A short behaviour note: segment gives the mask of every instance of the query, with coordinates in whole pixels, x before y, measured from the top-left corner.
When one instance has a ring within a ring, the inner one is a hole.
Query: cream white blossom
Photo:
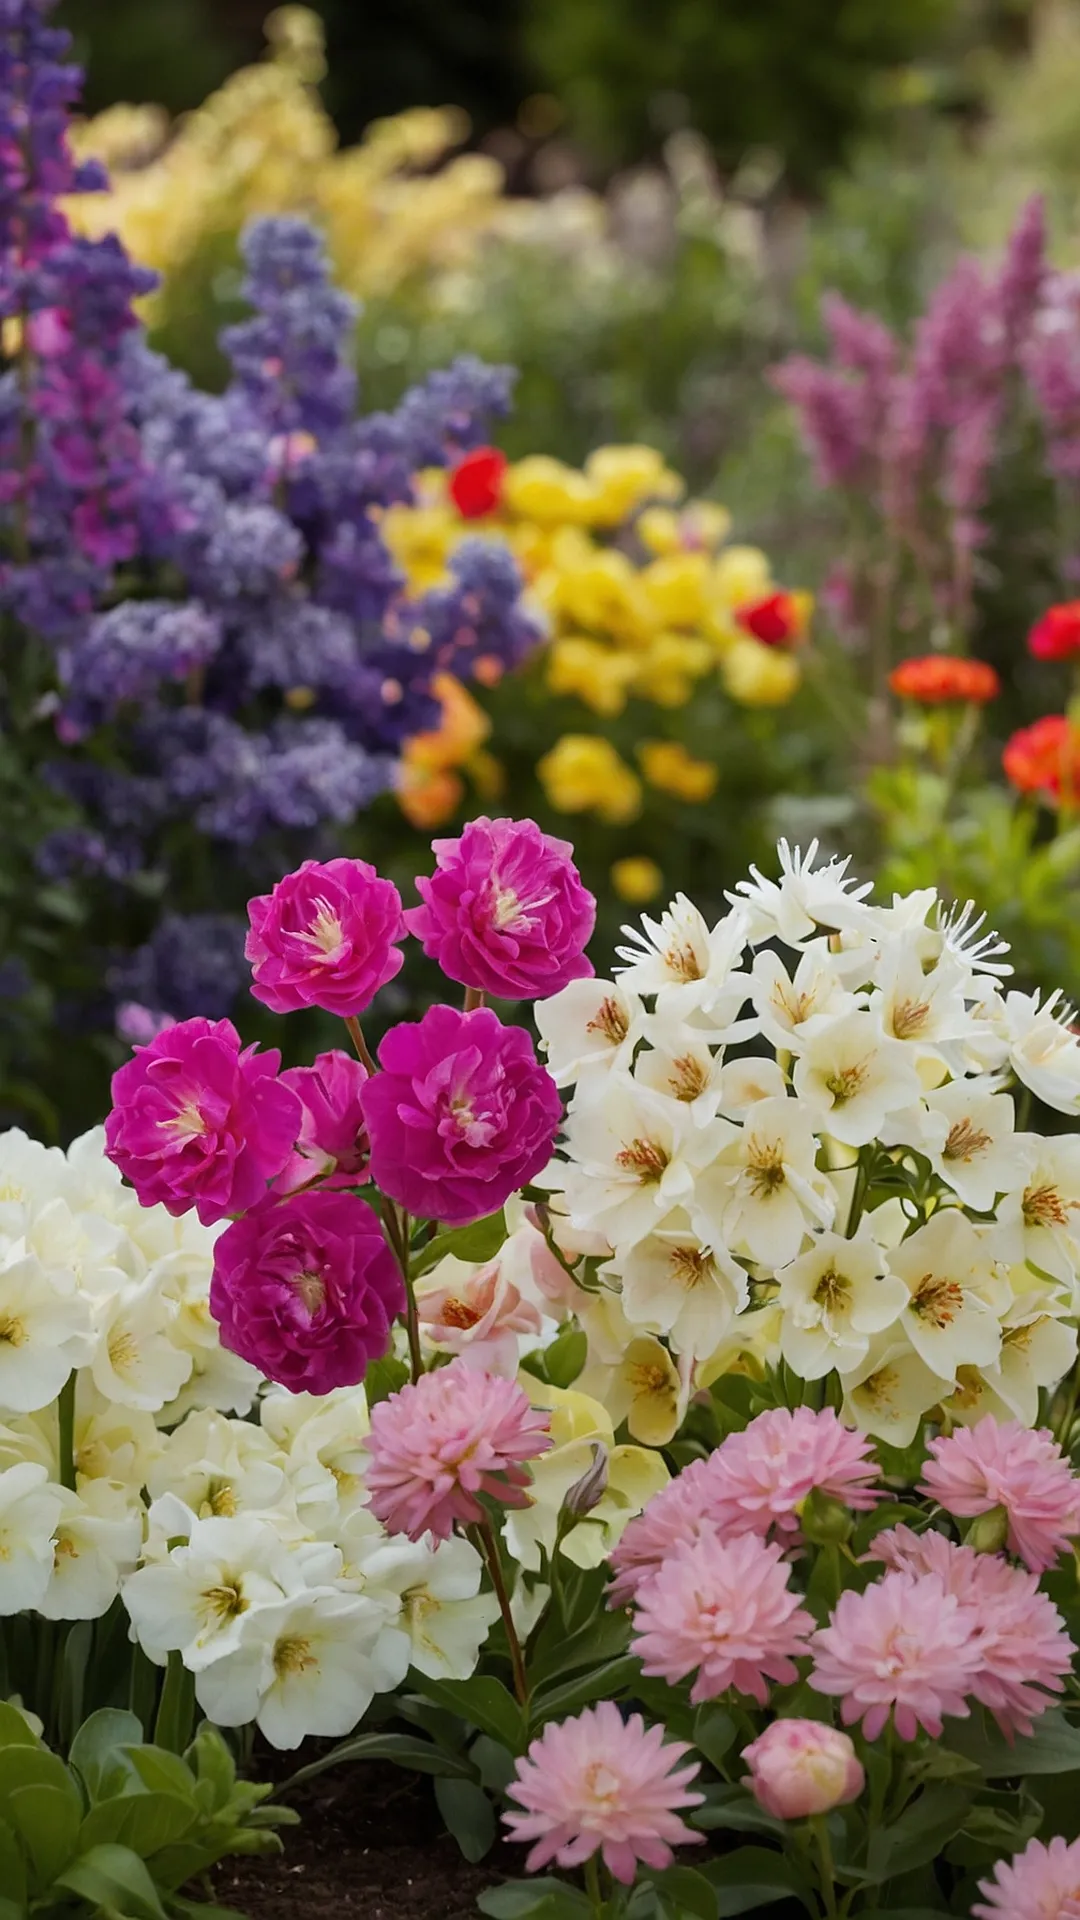
[[[867,1010],[849,1013],[810,1034],[794,1065],[794,1089],[804,1112],[815,1127],[850,1147],[866,1146],[877,1136],[887,1116],[919,1099],[921,1084],[909,1050],[902,1042],[885,1034],[878,1018]]]
[[[0,1617],[40,1607],[52,1578],[54,1562],[54,1537],[63,1507],[63,1489],[49,1483],[46,1467],[28,1461],[15,1464],[0,1473]]]
[[[880,1247],[867,1230],[849,1238],[828,1230],[816,1236],[808,1250],[777,1273],[779,1304],[782,1310],[781,1346],[784,1358],[796,1373],[807,1380],[817,1380],[834,1369],[842,1375],[853,1373],[865,1360],[873,1338],[895,1324],[910,1298],[903,1280],[889,1273]]]

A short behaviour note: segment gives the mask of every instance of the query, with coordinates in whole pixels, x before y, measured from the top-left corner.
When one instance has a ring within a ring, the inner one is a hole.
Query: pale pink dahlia
[[[1080,1920],[1080,1839],[1068,1844],[1062,1837],[1055,1837],[1048,1844],[1034,1838],[1011,1862],[998,1861],[992,1878],[979,1882],[979,1889],[986,1897],[986,1902],[977,1904],[972,1909],[973,1920]]]
[[[833,1410],[774,1409],[757,1416],[744,1431],[730,1435],[710,1459],[709,1511],[723,1535],[752,1531],[765,1536],[774,1529],[784,1536],[797,1533],[801,1506],[814,1488],[855,1510],[868,1510],[883,1494],[871,1484],[879,1473],[866,1436],[843,1427]]]
[[[972,1634],[970,1613],[935,1574],[918,1575],[892,1571],[861,1593],[849,1589],[841,1594],[828,1626],[814,1633],[812,1645],[816,1663],[809,1682],[818,1692],[841,1697],[841,1718],[846,1726],[862,1719],[865,1738],[877,1739],[892,1713],[901,1739],[913,1740],[920,1725],[936,1739],[942,1732],[942,1715],[967,1717],[966,1697],[981,1660]]]
[[[549,1414],[532,1409],[525,1393],[513,1380],[464,1367],[460,1360],[427,1374],[374,1406],[367,1445],[370,1461],[365,1478],[369,1507],[390,1531],[418,1539],[429,1531],[442,1540],[449,1537],[456,1522],[472,1524],[486,1517],[477,1496],[484,1493],[508,1507],[529,1505],[529,1475],[523,1464],[550,1449]]]
[[[731,1686],[765,1706],[768,1698],[767,1678],[786,1685],[798,1677],[793,1657],[807,1652],[806,1638],[815,1623],[788,1585],[790,1570],[778,1547],[749,1533],[724,1542],[718,1535],[704,1534],[694,1542],[677,1546],[656,1573],[638,1590],[631,1650],[641,1658],[644,1672],[676,1683],[697,1669],[691,1701],[714,1700]]]
[[[970,1547],[956,1545],[934,1530],[918,1535],[901,1525],[876,1538],[871,1553],[891,1567],[917,1575],[934,1574],[967,1612],[972,1641],[979,1661],[968,1681],[968,1694],[987,1707],[1007,1736],[1032,1733],[1034,1720],[1052,1704],[1052,1695],[1061,1693],[1075,1650],[1060,1614],[1049,1598],[1039,1590],[1038,1576],[1013,1566],[1002,1555],[980,1554]]]
[[[1054,1565],[1072,1538],[1080,1532],[1080,1486],[1065,1455],[1047,1431],[1024,1428],[1014,1421],[999,1423],[989,1415],[972,1428],[961,1428],[930,1443],[931,1460],[926,1463],[921,1489],[956,1517],[973,1517],[1000,1507],[1008,1519],[1008,1547],[1034,1571],[1041,1572]]]
[[[525,1811],[510,1810],[502,1816],[515,1841],[534,1843],[525,1863],[532,1872],[555,1860],[564,1869],[579,1866],[599,1850],[609,1871],[620,1883],[631,1884],[639,1861],[657,1870],[669,1866],[674,1845],[700,1843],[704,1836],[689,1829],[676,1810],[701,1804],[704,1794],[687,1788],[700,1769],[697,1763],[675,1766],[691,1749],[682,1742],[665,1743],[661,1727],[647,1727],[638,1713],[624,1720],[613,1702],[604,1702],[560,1723],[550,1723],[519,1760],[508,1793]]]
[[[642,1512],[629,1523],[609,1558],[616,1575],[608,1591],[608,1605],[618,1607],[629,1603],[677,1545],[690,1544],[702,1534],[716,1531],[707,1506],[711,1483],[710,1460],[695,1460],[649,1500]]]

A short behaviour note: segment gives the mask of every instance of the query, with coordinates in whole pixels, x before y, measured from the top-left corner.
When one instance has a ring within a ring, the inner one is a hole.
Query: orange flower
[[[468,763],[490,731],[490,720],[457,679],[445,673],[434,677],[431,688],[441,703],[441,724],[435,731],[415,736],[407,743],[399,765],[396,789],[400,808],[412,825],[426,830],[442,824],[454,814],[464,797],[465,787],[455,769]]]
[[[945,654],[932,654],[904,660],[889,676],[889,685],[896,695],[928,706],[962,701],[983,704],[997,697],[1000,691],[1000,681],[995,669],[987,663]]]
[[[776,590],[757,600],[738,606],[733,613],[737,624],[759,641],[770,646],[786,648],[797,646],[805,635],[811,607],[810,596],[804,593]]]
[[[1029,726],[1015,731],[1003,750],[1003,767],[1009,781],[1020,792],[1038,794],[1053,802],[1075,807],[1080,799],[1080,730],[1064,714],[1044,716]]]

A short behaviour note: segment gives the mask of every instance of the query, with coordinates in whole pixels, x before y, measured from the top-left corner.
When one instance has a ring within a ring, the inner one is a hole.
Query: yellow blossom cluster
[[[420,591],[444,581],[451,555],[463,539],[477,536],[505,541],[522,567],[528,603],[543,616],[550,636],[539,669],[549,694],[575,699],[600,721],[614,721],[634,698],[671,711],[687,705],[699,685],[717,674],[731,700],[748,707],[781,706],[793,696],[802,675],[797,653],[809,623],[811,597],[779,588],[763,551],[727,541],[732,518],[722,506],[706,500],[684,500],[684,483],[651,446],[598,447],[579,470],[541,454],[505,466],[492,450],[466,457],[456,472],[421,475],[416,504],[391,507],[380,522],[387,545],[413,588]],[[602,731],[592,727],[560,734],[539,761],[538,771],[548,802],[559,812],[592,814],[608,825],[626,825],[642,811],[646,786],[695,805],[709,801],[720,777],[714,763],[694,758],[679,740],[646,738],[636,746],[636,770]],[[651,861],[621,862],[612,879],[625,898],[647,898],[654,879]]]
[[[111,171],[111,191],[74,198],[65,208],[75,229],[94,237],[116,231],[134,258],[163,274],[164,286],[148,303],[151,318],[159,318],[173,283],[203,246],[235,235],[252,215],[298,213],[315,219],[326,233],[337,282],[353,294],[384,296],[417,273],[457,268],[469,261],[479,238],[505,210],[503,168],[490,157],[462,153],[436,164],[467,137],[470,123],[460,108],[417,108],[371,124],[357,145],[339,150],[336,133],[316,90],[325,69],[322,22],[309,8],[287,4],[267,18],[268,59],[235,72],[203,105],[173,126],[157,108],[118,106],[75,128],[73,144],[81,157],[99,157]]]

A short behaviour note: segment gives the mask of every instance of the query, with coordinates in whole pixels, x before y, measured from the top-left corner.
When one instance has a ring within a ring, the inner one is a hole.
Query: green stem
[[[529,1695],[528,1680],[520,1641],[513,1621],[509,1597],[504,1578],[497,1542],[489,1518],[476,1525],[475,1532],[479,1548],[486,1563],[500,1611],[509,1646],[516,1697],[522,1708],[527,1710]]]
[[[835,1886],[835,1871],[826,1817],[819,1815],[810,1820],[819,1861],[819,1872],[825,1911],[830,1920],[835,1920],[838,1914]]]
[[[605,1901],[601,1883],[598,1855],[594,1852],[585,1863],[585,1885],[592,1912],[600,1920],[605,1912]]]
[[[412,1379],[415,1384],[425,1371],[420,1339],[418,1314],[414,1286],[411,1275],[409,1215],[395,1204],[389,1204],[385,1225],[388,1239],[397,1260],[402,1277],[406,1299],[406,1324]]]
[[[868,1176],[869,1171],[863,1151],[860,1150],[856,1168],[851,1201],[845,1231],[846,1237],[852,1237],[861,1217],[869,1183]]]
[[[467,986],[464,999],[464,1011],[468,1012],[484,1006],[486,1004],[484,990]]]
[[[345,1023],[358,1058],[369,1074],[374,1075],[377,1069],[375,1061],[368,1047],[357,1016],[345,1016]]]
[[[76,1473],[74,1453],[74,1434],[76,1379],[76,1373],[73,1369],[61,1390],[58,1400],[59,1433],[58,1444],[60,1485],[75,1491],[76,1483]]]

